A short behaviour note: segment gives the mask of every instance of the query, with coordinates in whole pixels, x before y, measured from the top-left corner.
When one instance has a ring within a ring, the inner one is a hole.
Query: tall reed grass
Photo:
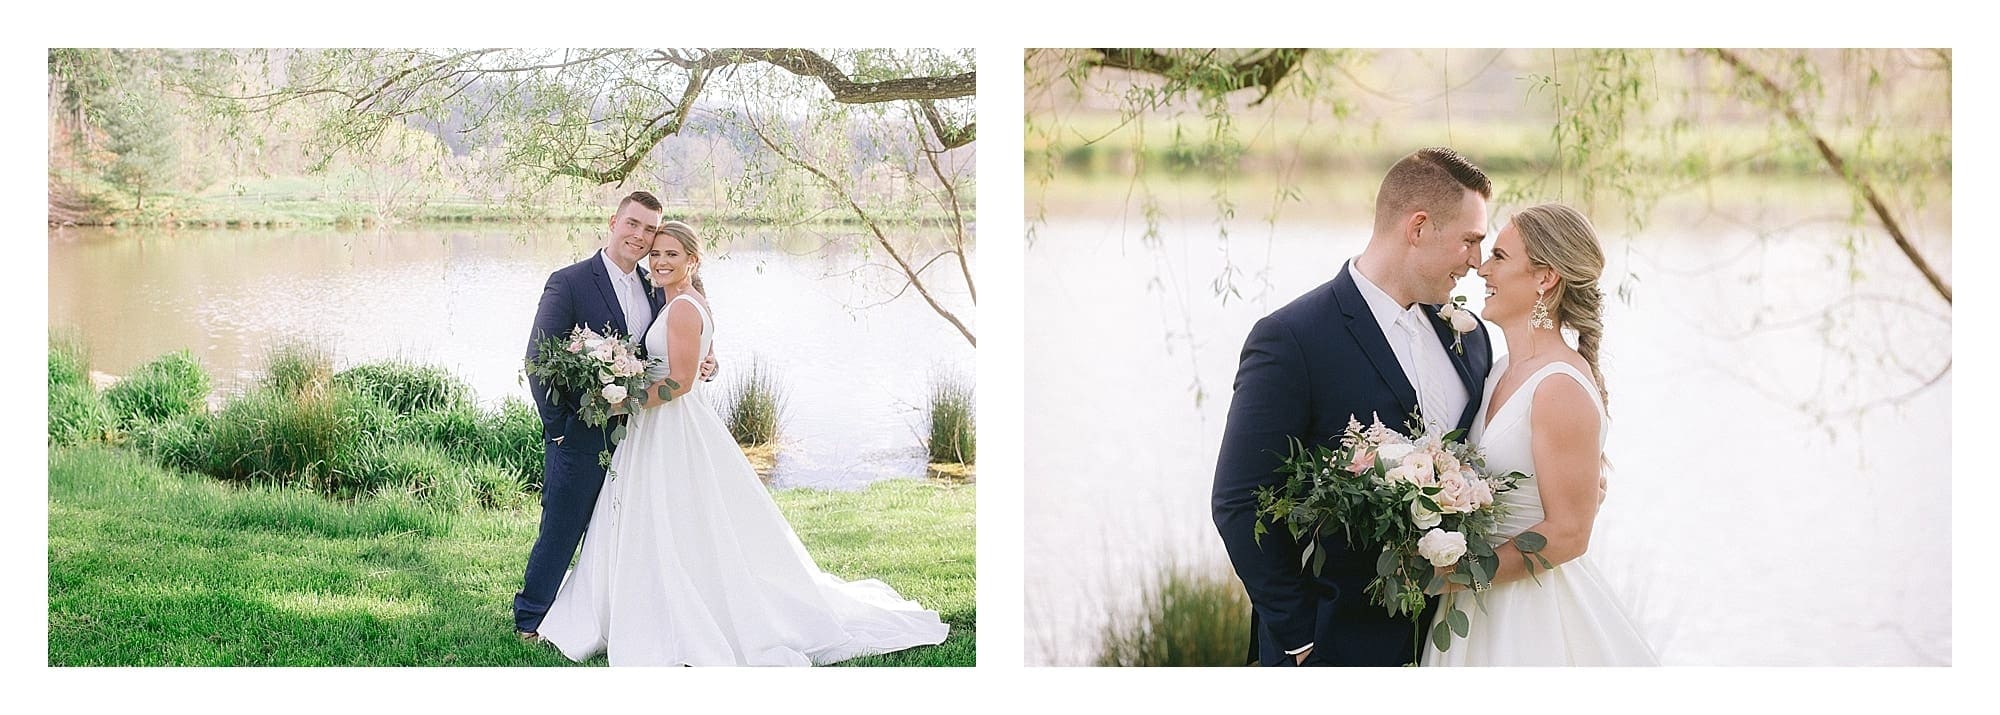
[[[1141,604],[1136,611],[1115,614],[1102,630],[1102,647],[1096,665],[1105,666],[1246,666],[1248,657],[1250,603],[1241,585],[1227,571],[1209,572],[1170,563],[1160,569],[1144,588]]]
[[[738,370],[722,400],[722,410],[725,422],[736,441],[742,446],[757,446],[771,443],[777,438],[786,403],[779,383],[769,365],[763,359],[753,357],[748,366]]]
[[[929,429],[927,448],[930,462],[975,464],[976,451],[974,393],[971,385],[953,373],[939,371],[933,374],[927,404],[927,418]]]

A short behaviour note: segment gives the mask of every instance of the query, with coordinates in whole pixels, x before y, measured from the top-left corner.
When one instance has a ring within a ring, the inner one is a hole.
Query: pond
[[[1608,299],[1602,358],[1613,422],[1606,451],[1614,469],[1589,551],[1667,665],[1944,665],[1952,663],[1951,406],[1951,311],[1880,232],[1846,224],[1847,199],[1834,187],[1769,203],[1743,199],[1728,207],[1662,205],[1640,232],[1618,228],[1619,216],[1597,217],[1607,253],[1607,296],[1631,275],[1629,300]],[[1094,661],[1106,622],[1138,607],[1139,588],[1170,560],[1221,576],[1232,573],[1209,514],[1210,487],[1242,341],[1255,320],[1329,279],[1367,243],[1368,204],[1290,210],[1276,221],[1238,220],[1220,240],[1212,185],[1159,183],[1158,238],[1148,238],[1138,205],[1054,206],[1026,250],[1025,652],[1032,665],[1084,665]],[[1949,187],[1913,227],[1928,258],[1950,276]],[[1212,283],[1228,264],[1238,269],[1241,297],[1219,300]],[[1048,197],[1123,193],[1056,184]],[[1470,275],[1457,289],[1479,307],[1481,284]],[[1849,259],[1844,240],[1870,234]],[[1513,208],[1494,207],[1495,230]],[[1261,218],[1262,210],[1245,205],[1237,215]]]
[[[119,376],[165,353],[188,348],[208,368],[222,394],[239,391],[261,379],[267,350],[282,341],[302,338],[331,346],[338,367],[393,357],[445,367],[463,378],[489,407],[508,397],[530,398],[520,378],[521,358],[541,290],[549,272],[592,254],[602,239],[601,226],[482,224],[463,228],[399,227],[382,230],[197,230],[70,228],[49,230],[49,324],[81,331],[96,370]],[[788,400],[772,487],[856,488],[880,479],[920,477],[925,473],[923,408],[931,374],[949,372],[971,381],[974,349],[912,290],[897,293],[903,282],[885,260],[857,250],[858,236],[735,226],[702,270],[714,310],[720,387],[756,359],[773,368]],[[924,274],[929,286],[970,325],[973,317],[966,287],[955,266],[941,260]]]

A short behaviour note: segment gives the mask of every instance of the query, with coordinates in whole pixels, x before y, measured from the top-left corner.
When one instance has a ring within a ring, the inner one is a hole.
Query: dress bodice
[[[696,309],[702,320],[702,327],[698,349],[695,354],[698,361],[708,354],[712,344],[713,324],[709,313],[701,302],[683,293],[664,304],[644,336],[644,345],[647,355],[661,360],[647,370],[648,379],[657,381],[669,375],[668,355],[668,317],[674,303],[685,301]],[[701,385],[701,380],[694,380],[697,386]]]
[[[1491,422],[1486,418],[1495,390],[1511,358],[1503,357],[1490,374],[1486,384],[1480,410],[1469,436],[1470,441],[1483,452],[1488,473],[1499,474],[1517,471],[1529,476],[1516,483],[1515,489],[1497,495],[1496,500],[1505,507],[1505,515],[1493,532],[1496,537],[1509,538],[1541,522],[1545,515],[1540,498],[1532,447],[1533,395],[1540,382],[1553,375],[1565,375],[1581,384],[1590,396],[1600,418],[1599,447],[1600,454],[1610,426],[1600,395],[1591,379],[1566,362],[1553,361],[1535,371],[1492,414]]]

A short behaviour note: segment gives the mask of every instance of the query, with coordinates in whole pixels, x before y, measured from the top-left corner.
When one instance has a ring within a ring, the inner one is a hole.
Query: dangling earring
[[[1549,311],[1543,296],[1544,291],[1538,289],[1538,296],[1532,308],[1530,319],[1531,328],[1538,329],[1553,329],[1555,325],[1549,314]]]

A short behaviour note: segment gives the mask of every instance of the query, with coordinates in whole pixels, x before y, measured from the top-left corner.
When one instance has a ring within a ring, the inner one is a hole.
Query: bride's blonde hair
[[[1524,208],[1511,219],[1521,236],[1531,263],[1553,269],[1560,279],[1548,299],[1551,312],[1560,325],[1577,331],[1577,350],[1589,365],[1603,400],[1608,406],[1608,394],[1599,365],[1599,350],[1602,334],[1602,294],[1598,286],[1605,262],[1596,232],[1587,218],[1573,208],[1555,202]]]
[[[698,239],[692,227],[686,223],[676,220],[672,220],[662,223],[658,232],[665,235],[670,235],[678,241],[685,253],[696,260],[698,265],[702,261],[702,257]],[[705,297],[707,293],[697,272],[690,279],[690,284]]]

